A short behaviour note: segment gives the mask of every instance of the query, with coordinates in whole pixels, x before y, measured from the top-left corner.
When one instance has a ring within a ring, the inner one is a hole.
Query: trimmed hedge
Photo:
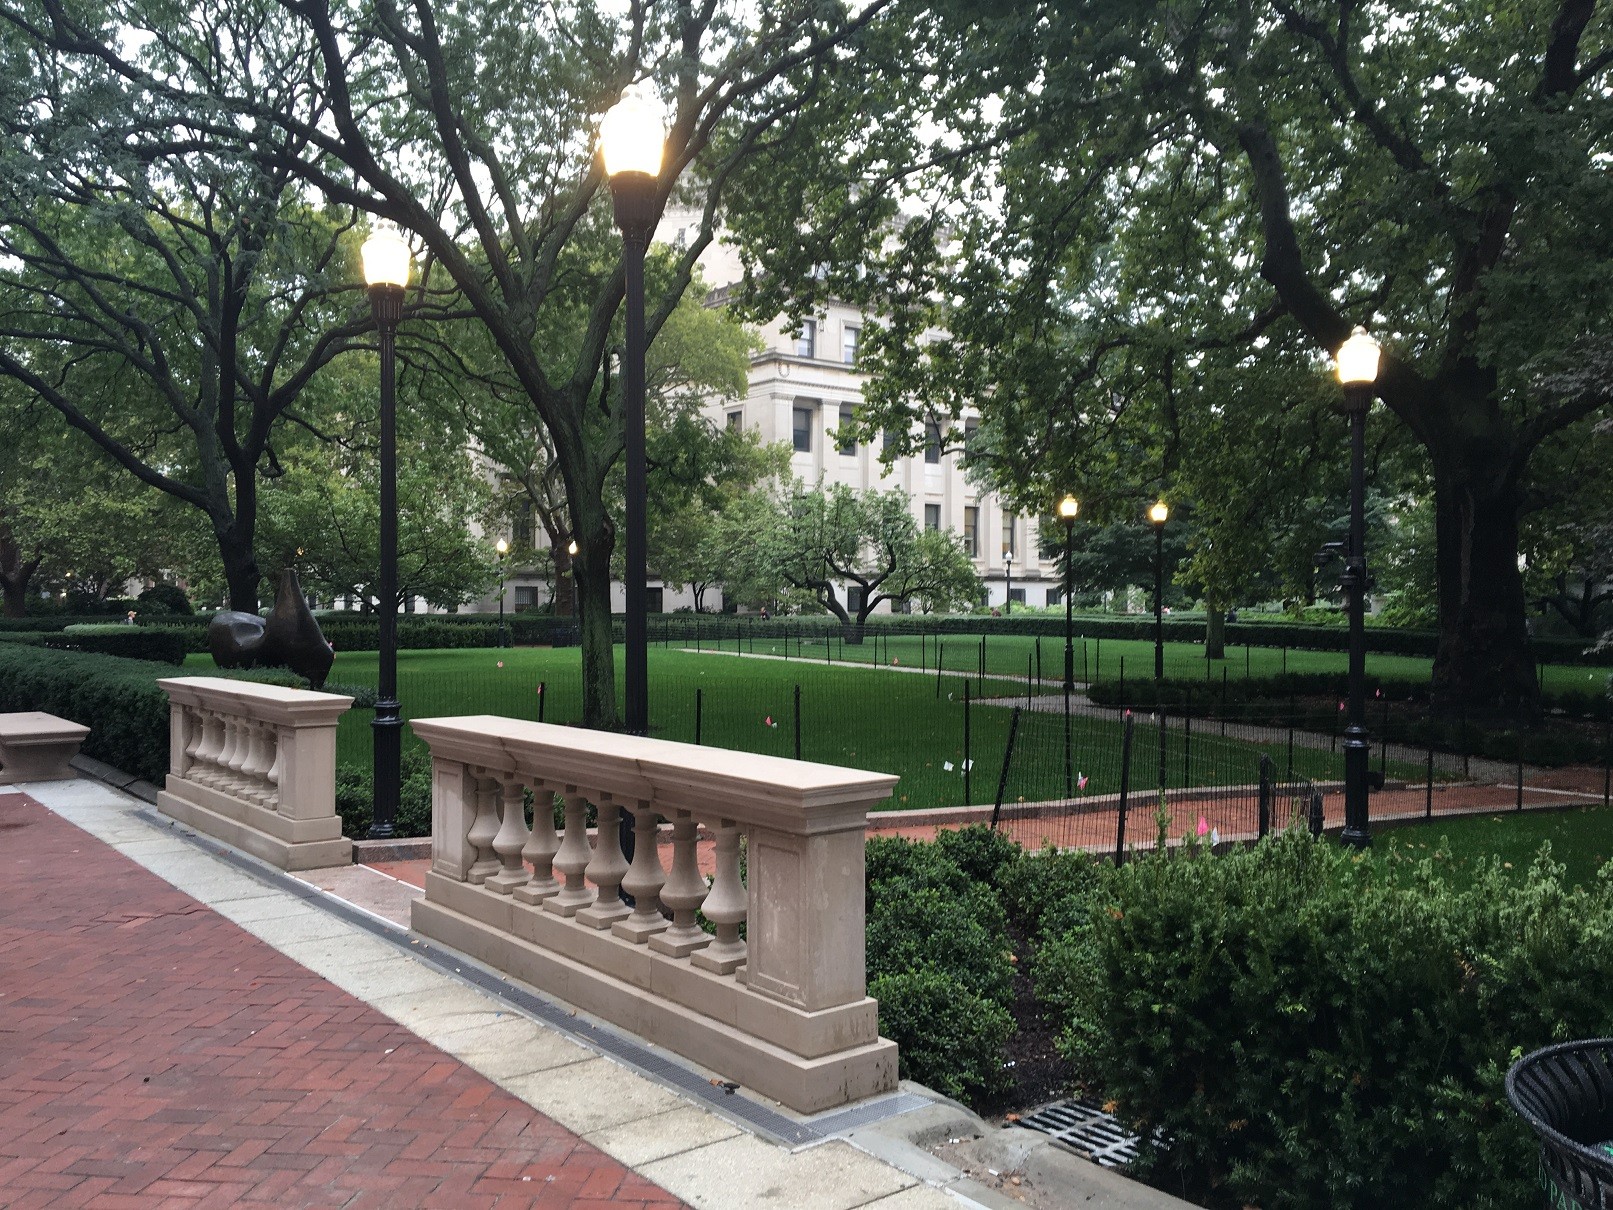
[[[1103,878],[1037,957],[1038,990],[1064,1019],[1061,1047],[1144,1140],[1140,1167],[1153,1182],[1206,1207],[1293,1210],[1318,1206],[1521,1207],[1539,1204],[1534,1141],[1504,1099],[1503,1076],[1515,1056],[1553,1041],[1613,1033],[1613,875],[1570,891],[1546,854],[1524,878],[1505,875],[1494,858],[1465,886],[1440,876],[1442,858],[1376,862],[1297,830],[1218,857],[1198,848],[1139,856]]]
[[[169,764],[169,701],[155,681],[175,675],[171,665],[77,651],[51,650],[15,643],[0,643],[0,711],[44,711],[91,727],[81,751],[124,772],[161,785]],[[272,669],[245,673],[218,673],[255,681],[300,686],[305,682],[289,673]]]
[[[60,634],[46,634],[43,639],[43,645],[54,649],[105,654],[132,659],[182,665],[191,646],[184,635],[168,630],[157,630],[123,624],[76,624],[66,627]]]

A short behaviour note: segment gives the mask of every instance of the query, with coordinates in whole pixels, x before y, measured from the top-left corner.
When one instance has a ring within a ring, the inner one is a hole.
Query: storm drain
[[[1072,1100],[1053,1104],[1019,1119],[1018,1125],[1044,1133],[1079,1154],[1105,1167],[1118,1168],[1128,1165],[1136,1159],[1138,1138],[1124,1130],[1113,1116],[1093,1102]]]

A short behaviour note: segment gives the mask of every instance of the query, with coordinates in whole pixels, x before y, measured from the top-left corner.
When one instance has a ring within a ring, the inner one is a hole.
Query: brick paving
[[[21,794],[0,795],[0,1207],[205,1207],[265,1204],[287,1207],[618,1207],[627,1210],[672,1210],[682,1203],[472,1071]]]

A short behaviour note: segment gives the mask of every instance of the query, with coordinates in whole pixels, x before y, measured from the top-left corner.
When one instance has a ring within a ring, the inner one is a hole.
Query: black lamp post
[[[1004,611],[1005,615],[1011,614],[1012,596],[1012,568],[1014,557],[1013,549],[1010,547],[1004,550],[1005,574],[1005,602]]]
[[[1164,678],[1162,615],[1163,587],[1163,558],[1162,547],[1163,531],[1169,515],[1168,505],[1161,499],[1150,507],[1148,515],[1155,534],[1154,570],[1155,576],[1154,601],[1155,626],[1154,678],[1157,683]]]
[[[395,337],[412,262],[408,246],[396,231],[378,228],[360,249],[365,279],[379,337],[380,381],[379,627],[378,689],[373,721],[373,802],[370,838],[391,838],[400,794],[402,721],[397,693],[397,521],[395,390]]]
[[[623,385],[626,497],[624,702],[626,730],[636,735],[647,735],[647,541],[645,423],[645,354],[646,350],[644,264],[648,240],[658,218],[657,192],[666,134],[655,101],[640,91],[629,89],[601,121],[600,142],[614,203],[615,218],[624,240],[625,300],[625,347],[622,365]]]
[[[1066,695],[1073,691],[1074,684],[1073,671],[1073,528],[1079,509],[1079,503],[1073,495],[1066,495],[1060,502],[1058,510],[1065,527],[1065,561],[1064,576],[1065,626],[1064,671],[1063,684]]]
[[[499,644],[501,648],[509,645],[505,623],[506,559],[509,549],[508,541],[501,537],[495,544],[498,559],[499,577]]]
[[[1365,701],[1364,598],[1369,583],[1364,542],[1365,419],[1374,391],[1381,349],[1364,328],[1357,326],[1337,352],[1337,372],[1344,391],[1345,410],[1351,425],[1350,529],[1342,584],[1348,596],[1349,651],[1348,672],[1348,713],[1344,744],[1345,780],[1345,826],[1341,837],[1345,843],[1362,848],[1370,845],[1368,806],[1368,770],[1370,753],[1364,721]]]

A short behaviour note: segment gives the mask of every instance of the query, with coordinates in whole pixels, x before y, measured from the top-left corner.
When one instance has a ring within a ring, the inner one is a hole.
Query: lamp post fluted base
[[[1370,750],[1365,729],[1358,725],[1350,725],[1346,730],[1343,744],[1345,781],[1345,823],[1341,838],[1344,844],[1363,849],[1370,847],[1371,839],[1368,818],[1368,778]]]
[[[377,700],[373,719],[374,787],[372,822],[367,836],[372,839],[388,839],[394,835],[396,814],[399,805],[401,774],[401,735],[403,726],[400,704],[397,700]]]

